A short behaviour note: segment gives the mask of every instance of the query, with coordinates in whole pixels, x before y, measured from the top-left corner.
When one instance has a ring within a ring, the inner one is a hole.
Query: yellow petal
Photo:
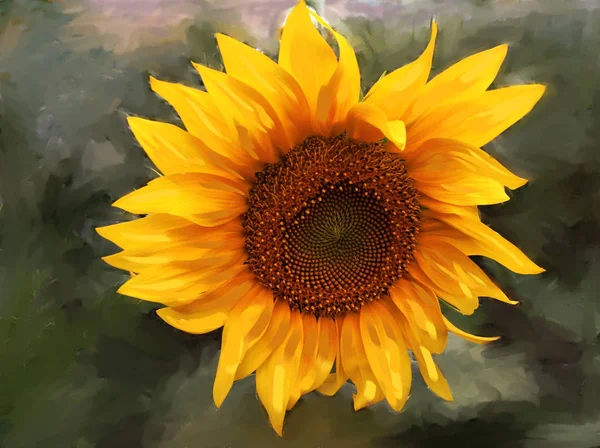
[[[507,54],[508,46],[503,44],[493,48],[470,56],[460,61],[433,78],[420,92],[418,98],[408,112],[407,123],[411,123],[427,112],[453,102],[477,97],[487,90],[495,78]]]
[[[430,73],[436,37],[438,30],[435,20],[431,26],[431,35],[429,43],[424,51],[418,59],[384,76],[374,84],[365,97],[363,101],[382,110],[389,120],[403,120],[407,109],[416,99],[421,88],[425,85]]]
[[[220,407],[232,386],[237,369],[247,350],[255,344],[262,337],[268,326],[273,313],[274,303],[272,291],[257,285],[239,300],[229,313],[224,329],[222,340],[221,352],[213,388],[213,396],[216,406]]]
[[[153,302],[163,303],[167,305],[181,305],[195,300],[208,290],[226,281],[236,274],[247,269],[243,264],[246,256],[241,250],[239,253],[232,253],[230,258],[208,259],[196,260],[192,262],[184,262],[170,263],[166,265],[155,265],[148,268],[133,277],[121,286],[117,291],[121,294]]]
[[[147,186],[133,192],[116,201],[113,205],[134,214],[161,213],[167,213],[187,219],[197,224],[210,227],[222,224],[232,220],[244,212],[247,208],[246,197],[248,186],[240,181],[236,182],[222,177],[198,173],[187,173],[160,177],[149,182]]]
[[[343,319],[341,332],[340,343],[341,358],[344,370],[355,385],[357,390],[356,394],[353,395],[354,401],[354,409],[357,410],[378,402],[382,400],[384,396],[381,388],[369,364],[362,339],[361,334],[359,313],[349,313]]]
[[[492,297],[500,301],[513,305],[518,303],[509,299],[468,256],[450,244],[432,235],[424,234],[419,237],[420,250],[419,261],[420,267],[431,277],[436,276],[434,281],[451,293],[458,295],[461,291],[466,295],[472,294],[478,296]],[[445,273],[447,278],[441,278]],[[451,288],[447,286],[455,283]],[[437,265],[432,268],[433,263]]]
[[[174,218],[191,225],[186,227],[174,228],[166,231],[161,235],[156,233],[157,231],[150,228],[150,237],[154,231],[155,240],[150,244],[141,240],[133,240],[123,252],[102,258],[109,264],[118,268],[138,273],[152,265],[169,263],[173,261],[192,261],[203,257],[215,259],[222,257],[231,257],[232,253],[241,251],[245,243],[241,222],[235,220],[224,225],[209,228],[199,226],[179,218]],[[118,230],[119,225],[109,226],[117,229],[109,229],[108,233],[117,234],[117,238],[127,238],[128,234]],[[164,237],[160,240],[158,236]]]
[[[356,56],[352,47],[342,35],[338,33],[318,15],[311,11],[311,15],[335,37],[339,48],[339,62],[335,71],[328,82],[319,93],[317,102],[316,119],[322,135],[336,135],[340,133],[343,127],[343,123],[350,108],[359,101],[360,93],[360,73]]]
[[[495,341],[500,339],[500,336],[492,337],[485,337],[473,335],[462,330],[457,327],[453,324],[446,318],[444,316],[444,321],[449,331],[455,334],[468,341],[479,344],[484,344]]]
[[[314,366],[310,373],[303,381],[302,387],[308,392],[317,389],[325,380],[331,372],[338,350],[338,335],[337,328],[333,319],[325,317],[320,317],[317,322],[319,339],[317,342],[317,352],[313,362]]]
[[[429,288],[423,286],[409,279],[403,278],[395,283],[389,291],[389,294],[393,302],[406,318],[412,330],[424,346],[434,353],[441,353],[445,348],[447,341],[447,330],[442,319],[442,315],[439,303],[433,291]]]
[[[105,262],[114,267],[135,273],[139,273],[153,266],[176,262],[194,261],[203,258],[209,259],[215,263],[220,265],[228,263],[232,259],[242,253],[244,249],[244,239],[240,236],[237,247],[223,248],[209,248],[197,246],[192,246],[182,242],[180,245],[164,246],[158,249],[154,248],[138,248],[125,250],[119,253],[102,258]]]
[[[436,212],[443,213],[450,213],[474,220],[479,220],[479,212],[477,206],[461,206],[444,202],[424,195],[420,195],[419,202],[421,206]]]
[[[303,329],[300,312],[292,311],[288,333],[281,344],[257,370],[256,375],[256,386],[258,395],[269,416],[271,424],[278,435],[282,435],[284,417],[292,389],[297,380],[303,344]]]
[[[286,71],[267,56],[252,48],[230,37],[218,33],[216,36],[226,70],[228,74],[252,86],[270,103],[277,114],[285,124],[289,142],[288,146],[292,147],[301,142],[308,134],[308,129],[310,124],[309,107],[303,92],[295,79]]]
[[[395,321],[401,330],[402,335],[406,340],[408,345],[417,359],[420,372],[429,388],[440,397],[448,401],[453,401],[453,399],[448,382],[439,368],[436,364],[429,349],[423,345],[412,331],[410,324],[406,318],[401,314],[394,314],[394,310],[388,304],[387,307],[390,311]]]
[[[271,320],[265,332],[259,340],[247,350],[235,374],[235,381],[246,377],[255,371],[271,354],[281,343],[287,335],[290,323],[290,309],[288,303],[281,300],[275,302]]]
[[[246,166],[252,163],[252,157],[240,147],[237,132],[233,122],[230,117],[224,116],[208,93],[203,91],[178,84],[160,81],[150,76],[150,82],[152,90],[161,96],[173,106],[182,120],[188,132],[201,140],[211,149],[219,154],[229,158],[241,166]]]
[[[516,273],[527,275],[538,274],[546,271],[528,258],[522,251],[495,231],[479,221],[465,218],[457,215],[442,213],[433,213],[434,217],[448,224],[451,228],[436,233],[445,238],[453,245],[467,255],[479,255],[491,258]]]
[[[190,232],[203,228],[193,223],[182,218],[166,214],[154,214],[141,218],[95,229],[101,236],[111,241],[122,248],[145,247],[148,245],[162,244],[172,242],[172,232],[182,232],[187,235]]]
[[[220,286],[208,292],[194,302],[184,306],[164,308],[157,310],[157,315],[170,325],[183,331],[194,334],[203,334],[214,330],[224,325],[230,310],[252,287],[255,283],[254,278],[247,271],[236,275]]]
[[[291,395],[287,407],[288,410],[294,406],[302,394],[306,393],[312,384],[313,373],[315,366],[314,362],[318,352],[319,334],[319,330],[316,317],[310,314],[301,314],[302,320],[304,338],[299,371],[297,381],[293,386]]]
[[[452,171],[451,176],[458,176],[454,179],[441,179],[445,183],[438,184],[431,182],[423,182],[414,178],[415,187],[422,193],[440,201],[462,206],[485,205],[495,204],[505,202],[510,199],[501,183],[493,179],[483,176],[466,172],[461,173],[456,171]]]
[[[249,149],[257,154],[261,161],[271,162],[275,160],[275,147],[285,147],[290,144],[280,119],[270,104],[260,93],[250,86],[239,80],[222,72],[197,64],[193,63],[194,68],[198,71],[209,93],[216,103],[237,123],[247,130],[255,143]]]
[[[328,396],[332,396],[337,393],[342,386],[348,380],[348,376],[345,372],[342,361],[340,345],[341,330],[343,319],[335,319],[334,323],[336,327],[335,332],[336,332],[335,339],[335,347],[337,350],[335,356],[335,373],[328,374],[323,381],[321,385],[317,386],[317,390],[322,394]]]
[[[379,109],[366,103],[358,103],[353,106],[348,113],[346,127],[349,137],[369,142],[375,142],[387,138],[399,151],[403,150],[406,143],[406,130],[402,121],[388,121],[384,113]]]
[[[450,178],[462,178],[475,174],[488,177],[512,189],[518,188],[525,184],[526,180],[511,173],[492,157],[480,149],[455,140],[445,139],[432,139],[423,144],[417,151],[407,153],[406,162],[411,178],[427,183],[443,183],[446,175]]]
[[[336,69],[338,63],[334,52],[313,25],[308,8],[303,0],[301,0],[292,10],[288,16],[282,32],[278,63],[298,81],[307,99],[312,116],[315,116],[317,108],[317,99],[320,91],[329,81]]]
[[[128,117],[128,122],[133,133],[138,141],[150,158],[161,172],[166,175],[190,172],[196,172],[217,175],[233,179],[241,178],[240,172],[244,170],[234,164],[231,160],[209,149],[201,140],[173,125],[144,119],[136,117]]]
[[[409,394],[412,375],[407,349],[402,335],[399,328],[385,308],[378,301],[362,306],[360,313],[360,330],[365,353],[375,377],[381,386],[384,394],[390,406],[396,411],[400,411],[404,406]]]
[[[459,310],[463,315],[471,315],[479,305],[478,297],[470,290],[467,284],[454,273],[442,265],[438,266],[437,261],[442,257],[436,257],[432,259],[430,251],[425,257],[418,251],[415,255],[415,261],[408,266],[407,270],[411,277],[415,278],[418,282],[426,286],[434,291],[438,297],[441,297]],[[440,263],[448,264],[440,260]]]
[[[477,147],[481,147],[495,138],[531,111],[544,94],[546,87],[542,85],[530,85],[514,86],[485,92],[476,103],[476,108],[468,118],[452,137]]]
[[[453,103],[436,109],[420,119],[407,129],[410,151],[419,148],[422,143],[433,138],[445,138],[458,140],[475,147],[481,147],[492,140],[530,112],[543,95],[545,87],[541,85],[534,84],[508,87],[490,91],[484,93],[476,99]]]

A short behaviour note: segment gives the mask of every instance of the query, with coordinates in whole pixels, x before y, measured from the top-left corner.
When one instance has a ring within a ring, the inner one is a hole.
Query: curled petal
[[[397,150],[402,151],[406,143],[406,130],[402,121],[395,120],[389,121],[383,112],[375,107],[365,103],[358,103],[353,106],[348,113],[346,127],[349,137],[369,142],[374,142],[387,138],[394,146]]]
[[[468,341],[479,344],[486,344],[500,339],[500,336],[490,337],[485,337],[473,335],[462,330],[457,327],[453,324],[446,318],[444,316],[444,321],[449,331],[455,334]]]

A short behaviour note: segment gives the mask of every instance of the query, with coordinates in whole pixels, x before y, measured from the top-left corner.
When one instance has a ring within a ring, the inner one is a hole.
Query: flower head
[[[214,400],[219,407],[235,381],[256,372],[256,389],[276,432],[281,435],[285,413],[304,394],[316,390],[331,396],[348,380],[355,384],[354,406],[356,410],[385,399],[394,410],[400,411],[408,398],[411,384],[410,349],[429,388],[445,400],[453,399],[447,382],[432,356],[444,351],[449,331],[479,344],[496,339],[469,335],[456,327],[441,313],[440,300],[467,314],[473,314],[482,296],[514,304],[468,256],[480,255],[492,258],[518,274],[536,274],[543,271],[516,247],[480,221],[477,206],[508,201],[504,187],[515,189],[525,184],[480,148],[528,113],[544,93],[542,85],[524,85],[487,91],[507,54],[505,44],[463,59],[428,82],[437,30],[433,22],[430,42],[419,59],[384,76],[360,100],[360,74],[355,54],[348,42],[301,1],[288,16],[282,35],[278,62],[226,35],[216,35],[227,73],[195,64],[207,91],[151,79],[152,89],[174,106],[187,129],[134,117],[129,118],[130,129],[163,175],[117,201],[114,206],[146,217],[97,229],[124,250],[104,260],[135,275],[119,289],[122,294],[166,305],[157,314],[172,326],[196,335],[224,327],[221,353],[214,388]],[[338,57],[310,20],[314,17],[338,43]]]

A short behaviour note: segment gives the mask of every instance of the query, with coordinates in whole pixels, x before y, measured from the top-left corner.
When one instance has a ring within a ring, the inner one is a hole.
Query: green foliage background
[[[276,50],[274,39],[259,40],[241,26],[231,26],[239,17],[208,9],[185,27],[185,38],[139,46],[127,52],[114,52],[108,44],[116,38],[93,27],[73,28],[72,23],[86,10],[85,3],[2,0],[0,4],[0,442],[2,448],[125,447],[432,447],[454,445],[496,447],[600,447],[600,309],[598,297],[600,229],[600,5],[593,1],[524,0],[504,1],[417,1],[404,8],[383,2],[385,21],[354,17],[339,25],[357,49],[365,90],[385,70],[390,71],[417,56],[428,40],[430,18],[435,15],[441,28],[434,64],[437,72],[465,55],[507,41],[510,45],[509,57],[495,85],[541,81],[549,86],[547,94],[533,113],[485,149],[531,183],[513,194],[510,203],[482,209],[486,222],[512,240],[548,271],[537,277],[519,277],[486,260],[481,264],[521,306],[514,307],[485,301],[474,317],[453,319],[474,332],[503,335],[503,341],[483,348],[453,338],[440,362],[457,400],[449,405],[432,396],[416,375],[411,399],[402,414],[393,414],[384,404],[356,413],[351,410],[352,387],[348,385],[333,399],[310,394],[288,415],[283,440],[275,437],[254,394],[253,377],[236,384],[222,408],[216,411],[211,398],[220,334],[190,336],[170,328],[155,316],[152,306],[114,293],[126,276],[104,264],[99,258],[117,249],[96,234],[94,228],[128,218],[109,204],[153,177],[152,166],[127,129],[125,117],[130,114],[181,124],[170,107],[149,91],[148,76],[200,86],[188,60],[221,67],[213,32],[223,30],[270,51]]]

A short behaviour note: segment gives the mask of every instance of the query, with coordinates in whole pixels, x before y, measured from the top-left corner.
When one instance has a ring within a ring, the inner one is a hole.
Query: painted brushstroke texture
[[[454,404],[436,399],[418,379],[404,413],[394,415],[384,404],[356,414],[348,404],[349,384],[333,399],[310,394],[288,416],[285,439],[278,439],[266,424],[251,379],[234,388],[218,413],[211,399],[220,335],[190,336],[172,329],[157,318],[151,306],[114,294],[124,275],[104,264],[100,257],[115,251],[93,228],[129,218],[109,204],[156,175],[126,126],[126,115],[136,115],[181,124],[170,107],[149,91],[148,76],[200,86],[188,60],[221,68],[213,33],[223,31],[270,52],[276,51],[276,31],[293,1],[275,0],[143,0],[4,0],[0,5],[0,441],[1,447],[231,447],[266,446],[306,447],[471,446],[592,447],[600,445],[600,309],[598,275],[600,268],[600,7],[597,1],[521,0],[405,0],[401,1],[333,0],[316,4],[330,23],[339,24],[357,50],[365,88],[382,74],[416,57],[427,42],[431,17],[436,17],[441,30],[433,67],[436,72],[468,54],[506,41],[511,49],[496,85],[537,82],[549,85],[547,95],[532,114],[485,149],[513,171],[532,181],[505,204],[481,209],[486,222],[530,254],[548,270],[543,276],[519,277],[488,261],[482,265],[520,306],[513,308],[486,302],[471,319],[454,321],[477,334],[503,335],[503,340],[483,348],[452,338],[447,353],[438,360],[453,388]]]

